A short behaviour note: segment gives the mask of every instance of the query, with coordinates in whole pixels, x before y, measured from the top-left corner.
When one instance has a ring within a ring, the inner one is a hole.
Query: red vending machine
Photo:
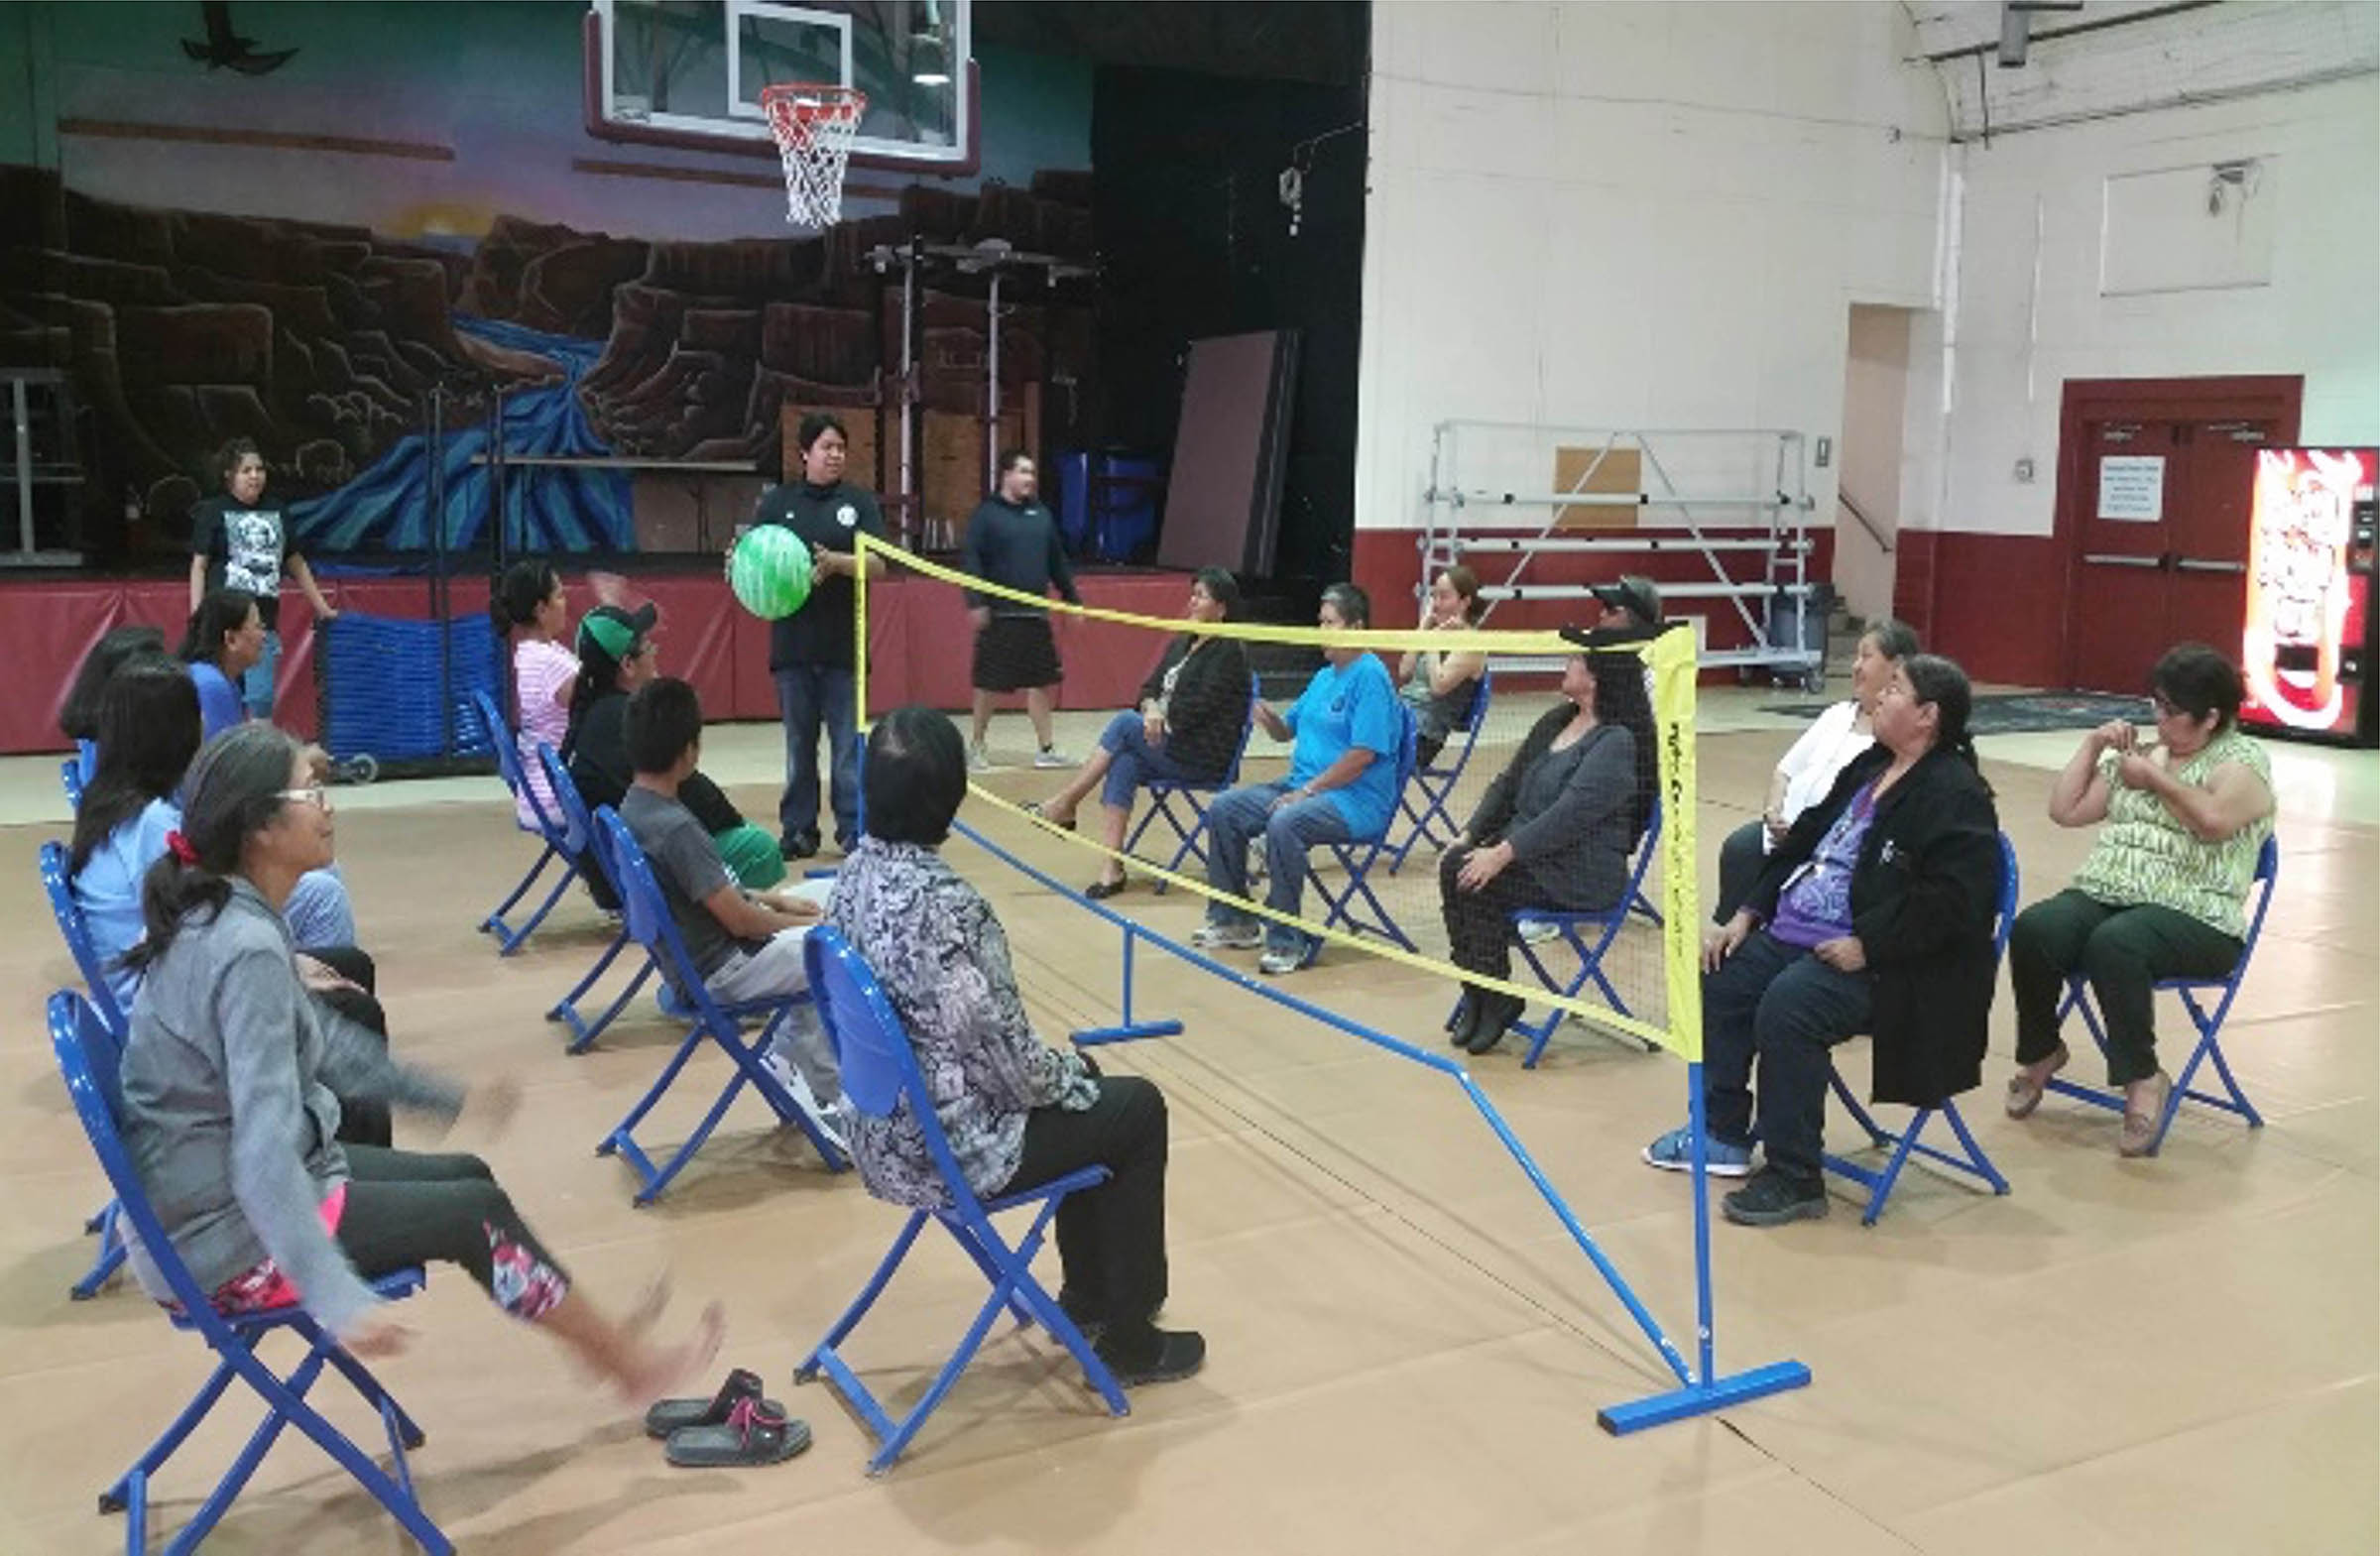
[[[2242,660],[2247,685],[2242,724],[2276,734],[2368,746],[2380,743],[2370,677],[2374,660],[2373,577],[2376,480],[2380,480],[2380,449],[2296,447],[2259,450],[2252,505]]]

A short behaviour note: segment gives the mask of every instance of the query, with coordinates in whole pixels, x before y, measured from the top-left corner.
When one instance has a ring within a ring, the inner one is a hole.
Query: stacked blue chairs
[[[499,770],[507,788],[518,799],[524,797],[535,823],[522,825],[543,842],[542,852],[515,889],[478,926],[481,932],[497,935],[501,954],[511,956],[551,911],[578,873],[577,862],[583,841],[571,835],[561,820],[551,814],[525,778],[517,746],[503,717],[488,694],[474,689],[469,697],[488,729]],[[551,861],[561,863],[562,875],[527,920],[516,929],[506,923],[504,916],[532,890]]]
[[[1319,844],[1337,859],[1344,877],[1336,886],[1318,873],[1309,873],[1308,884],[1327,905],[1322,925],[1327,929],[1343,926],[1351,933],[1377,933],[1408,951],[1416,949],[1413,941],[1395,922],[1368,882],[1370,870],[1388,851],[1387,838],[1395,820],[1393,810],[1388,823],[1370,837]],[[1400,702],[1401,734],[1395,774],[1396,791],[1401,794],[1414,772],[1419,725],[1413,711]],[[1311,965],[1319,955],[1324,941],[1310,935],[1302,965]]]
[[[62,787],[71,809],[78,811],[81,801],[84,787],[79,759],[67,758],[61,764],[60,778]]]
[[[941,1209],[911,1209],[886,1257],[851,1304],[796,1369],[796,1381],[812,1381],[823,1372],[837,1392],[861,1417],[880,1446],[869,1462],[869,1474],[880,1475],[894,1463],[979,1350],[996,1318],[1006,1309],[1023,1328],[1039,1323],[1066,1348],[1115,1417],[1130,1413],[1123,1391],[1087,1338],[1029,1270],[1064,1196],[1106,1182],[1106,1167],[1086,1166],[1040,1185],[986,1201],[970,1187],[945,1136],[907,1034],[865,961],[835,930],[823,927],[811,931],[804,948],[811,986],[841,1070],[846,1096],[857,1113],[879,1120],[905,1112],[920,1132],[951,1202]],[[906,1415],[895,1422],[852,1369],[839,1350],[890,1283],[928,1221],[942,1226],[991,1283],[991,1293],[933,1380]],[[1012,1246],[991,1223],[993,1215],[1038,1205],[1024,1236]]]
[[[1239,743],[1225,774],[1214,781],[1181,781],[1150,778],[1140,785],[1149,803],[1124,845],[1124,853],[1132,854],[1152,823],[1162,816],[1179,843],[1164,869],[1179,874],[1187,861],[1203,868],[1207,856],[1201,841],[1208,829],[1206,800],[1239,784],[1240,775],[1253,727],[1256,698],[1252,694]],[[1170,806],[1178,797],[1189,811],[1188,825]],[[1155,892],[1162,896],[1169,884],[1159,880]]]
[[[623,914],[620,930],[592,967],[546,1014],[546,1019],[564,1023],[573,1034],[565,1049],[572,1055],[582,1054],[614,1020],[654,974],[656,965],[650,954],[645,955],[639,970],[617,997],[590,1022],[576,1008],[633,941]],[[573,779],[553,749],[540,741],[535,751],[546,777],[564,834],[572,840],[582,839],[605,878],[616,881],[605,832],[596,826]],[[586,861],[579,857],[576,867],[585,874]]]
[[[2278,839],[2268,835],[2260,851],[2252,888],[2256,895],[2241,952],[2230,972],[2221,979],[2175,978],[2157,981],[2154,990],[2178,994],[2199,1036],[2190,1058],[2177,1074],[2148,1154],[2156,1155],[2186,1098],[2241,1117],[2250,1128],[2261,1128],[2264,1122],[2234,1078],[2219,1045],[2218,1035],[2238,993],[2258,943],[2277,881],[2279,862]],[[2059,1014],[2061,1023],[2078,1008],[2094,1042],[2103,1054],[2107,1043],[2101,1017],[2089,994],[2085,977],[2072,977]],[[2125,1105],[2123,1093],[2052,1076],[2047,1089],[2121,1114]],[[2194,1089],[2193,1082],[2202,1066],[2210,1064],[2224,1095]],[[2215,999],[2211,1010],[2201,1003],[2202,995]]]
[[[237,1378],[256,1391],[268,1414],[191,1520],[165,1547],[169,1556],[194,1551],[214,1528],[286,1426],[294,1426],[316,1443],[431,1556],[449,1556],[454,1547],[418,1503],[405,1452],[422,1445],[425,1436],[381,1383],[298,1305],[231,1317],[218,1312],[174,1249],[149,1203],[121,1136],[120,1049],[115,1035],[86,1000],[62,990],[48,1005],[52,1041],[81,1124],[129,1223],[172,1293],[171,1320],[177,1329],[197,1334],[217,1357],[217,1369],[154,1444],[98,1498],[101,1513],[128,1513],[127,1551],[146,1552],[150,1484]],[[327,1366],[348,1380],[380,1418],[391,1446],[392,1476],[305,1400]],[[287,1375],[278,1375],[257,1356],[258,1342],[280,1330],[294,1331],[308,1347],[300,1363]],[[423,1272],[414,1266],[385,1273],[370,1281],[377,1295],[394,1301],[422,1289]]]
[[[680,935],[641,846],[614,809],[604,805],[595,811],[592,822],[607,841],[606,855],[630,938],[645,949],[668,985],[663,1009],[690,1021],[690,1029],[650,1090],[597,1147],[597,1154],[618,1154],[636,1170],[641,1184],[633,1202],[640,1207],[652,1204],[706,1141],[744,1087],[750,1083],[781,1122],[797,1126],[833,1172],[850,1165],[840,1144],[812,1111],[788,1092],[762,1061],[778,1027],[794,1009],[810,1001],[808,993],[724,1005],[709,993]],[[693,1133],[657,1167],[633,1133],[668,1091],[693,1056],[706,1042],[716,1043],[732,1061],[731,1077]],[[763,1022],[756,1040],[746,1042],[741,1023],[753,1017]]]
[[[1577,998],[1591,982],[1606,1004],[1620,1016],[1632,1015],[1623,997],[1603,969],[1604,960],[1630,916],[1648,916],[1658,926],[1660,917],[1643,896],[1643,881],[1657,852],[1664,818],[1657,800],[1637,849],[1620,902],[1624,904],[1602,910],[1523,909],[1511,915],[1519,953],[1545,988],[1565,999]],[[1555,975],[1532,943],[1517,932],[1524,921],[1550,924],[1578,961],[1577,971],[1566,979]],[[1550,1007],[1538,1021],[1515,1020],[1511,1027],[1531,1040],[1522,1062],[1524,1068],[1535,1068],[1565,1014],[1561,1007]],[[1643,1041],[1646,1052],[1659,1045]]]
[[[504,687],[500,643],[487,613],[464,613],[444,622],[384,617],[350,610],[317,627],[316,663],[323,687],[321,737],[324,748],[342,764],[370,757],[376,770],[390,764],[475,755],[482,749],[471,716],[475,703],[487,701],[487,689]],[[501,747],[508,739],[502,718],[485,724],[484,735],[490,747]]]
[[[1437,755],[1438,765],[1416,768],[1409,790],[1399,789],[1399,810],[1410,828],[1395,849],[1388,873],[1397,874],[1414,848],[1425,843],[1441,849],[1450,846],[1462,836],[1462,823],[1453,816],[1449,807],[1485,726],[1492,695],[1491,670],[1482,669],[1467,717],[1456,727],[1463,741],[1451,765],[1444,765],[1448,753],[1443,747]],[[1422,802],[1418,810],[1413,802],[1417,796]]]
[[[1880,1171],[1830,1152],[1823,1156],[1825,1168],[1869,1188],[1870,1194],[1860,1220],[1868,1227],[1877,1221],[1910,1155],[1914,1153],[1978,1180],[1996,1195],[2008,1195],[2011,1186],[1976,1142],[1953,1098],[1946,1099],[1937,1107],[1916,1110],[1905,1130],[1896,1136],[1878,1125],[1836,1069],[1829,1073],[1834,1093],[1875,1148],[1892,1150],[1885,1166]],[[2013,845],[2004,832],[1999,835],[2002,876],[1993,939],[1994,970],[2004,954],[2017,903],[2021,876]],[[1955,1133],[1964,1154],[1959,1155],[1920,1142],[1920,1136],[1938,1113]]]
[[[120,1042],[127,1029],[127,1016],[118,1006],[72,889],[67,868],[70,859],[64,846],[53,841],[44,843],[39,850],[39,872],[57,923],[89,993],[89,1000],[100,1020]],[[125,1257],[118,1233],[120,1207],[113,1201],[85,1222],[84,1232],[98,1235],[101,1244],[91,1268],[70,1287],[71,1298],[85,1301],[100,1291],[120,1266]],[[75,766],[69,761],[66,772],[71,776]]]

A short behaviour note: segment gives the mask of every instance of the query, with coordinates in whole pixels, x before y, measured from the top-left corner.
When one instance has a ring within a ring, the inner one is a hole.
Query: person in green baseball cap
[[[633,609],[614,604],[599,605],[582,619],[575,639],[580,670],[570,705],[569,727],[560,754],[589,811],[605,803],[618,807],[636,778],[624,730],[630,696],[659,675],[659,653],[652,635],[658,619],[656,609],[649,602]],[[681,786],[679,796],[711,838],[730,874],[746,889],[765,890],[786,879],[786,866],[772,834],[750,823],[713,780],[696,772]],[[598,903],[608,908],[618,904],[610,881],[602,879],[591,855],[581,866]]]

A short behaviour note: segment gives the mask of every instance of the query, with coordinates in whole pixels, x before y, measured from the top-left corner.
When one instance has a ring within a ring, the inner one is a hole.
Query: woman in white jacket
[[[1921,651],[1916,633],[1897,619],[1881,618],[1867,626],[1858,641],[1852,672],[1853,697],[1828,707],[1780,761],[1771,778],[1761,818],[1738,827],[1723,842],[1714,919],[1723,923],[1733,916],[1758,875],[1763,861],[1806,807],[1827,795],[1842,769],[1872,744],[1871,719],[1877,700],[1897,665]]]

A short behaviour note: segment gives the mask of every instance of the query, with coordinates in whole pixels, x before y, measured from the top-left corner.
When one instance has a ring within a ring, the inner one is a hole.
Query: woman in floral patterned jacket
[[[1068,1195],[1055,1217],[1064,1280],[1059,1299],[1126,1386],[1189,1376],[1204,1363],[1204,1341],[1196,1332],[1159,1330],[1153,1322],[1167,1291],[1164,1191],[1168,1137],[1164,1097],[1152,1083],[1134,1076],[1105,1077],[1079,1052],[1052,1048],[1034,1035],[1018,993],[1005,933],[990,903],[937,853],[966,791],[967,758],[958,727],[939,711],[909,706],[880,719],[869,736],[863,770],[866,835],[839,871],[827,918],[869,964],[908,1034],[942,1128],[970,1187],[985,1198],[1018,1192],[1094,1163],[1110,1170],[1105,1184]],[[943,1205],[947,1195],[914,1121],[898,1110],[886,1118],[854,1118],[850,1139],[865,1182],[881,1198],[920,1208]]]

